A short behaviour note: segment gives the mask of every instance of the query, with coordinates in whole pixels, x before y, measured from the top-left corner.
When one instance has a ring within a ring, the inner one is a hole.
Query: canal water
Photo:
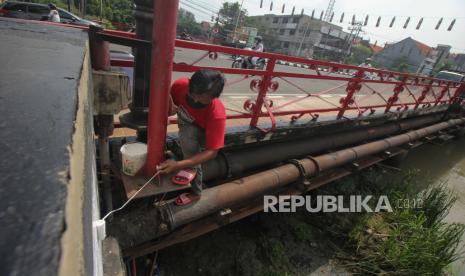
[[[430,144],[418,147],[410,152],[402,164],[402,168],[411,168],[420,169],[422,174],[431,178],[437,184],[444,183],[457,198],[457,200],[444,221],[451,223],[453,222],[465,224],[465,139],[463,138],[460,140],[455,140],[442,145],[436,145]],[[465,275],[465,258],[455,262],[452,267],[453,274],[458,275]],[[465,249],[465,235],[462,239],[462,245]]]

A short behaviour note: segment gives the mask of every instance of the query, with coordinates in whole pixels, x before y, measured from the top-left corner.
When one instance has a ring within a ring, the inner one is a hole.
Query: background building
[[[284,53],[289,55],[300,56],[311,58],[325,58],[333,60],[339,60],[343,58],[347,51],[349,43],[349,33],[343,31],[342,27],[305,15],[283,15],[266,14],[266,15],[253,17],[259,26],[259,34],[264,37],[265,45],[265,49]]]
[[[412,72],[416,72],[421,74],[428,75],[437,70],[445,64],[450,53],[451,46],[447,45],[438,45],[435,49],[425,44],[408,37],[396,43],[388,44],[377,54],[375,56],[375,61],[377,65],[383,67],[395,70],[399,70]]]

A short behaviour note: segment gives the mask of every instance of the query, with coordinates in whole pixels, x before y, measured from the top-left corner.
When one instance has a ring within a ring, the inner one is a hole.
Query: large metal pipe
[[[294,164],[286,164],[273,169],[268,170],[211,188],[204,190],[201,199],[190,205],[184,206],[178,206],[173,203],[169,204],[163,209],[164,217],[168,219],[169,225],[172,229],[196,220],[224,209],[239,205],[284,186],[296,181],[301,177],[299,169]],[[465,118],[453,119],[416,130],[388,138],[372,142],[312,158],[306,158],[299,160],[304,169],[308,177],[314,176],[321,172],[344,165],[368,156],[381,153],[393,147],[396,147],[419,139],[447,128],[465,123]]]
[[[176,26],[179,0],[171,0],[169,1],[155,1],[154,8],[151,61],[151,74],[149,104],[149,114],[147,130],[147,141],[148,149],[146,167],[146,174],[151,175],[155,174],[157,165],[163,161],[164,157],[164,150],[166,137],[169,102],[169,93],[171,81],[176,33]]]
[[[272,146],[266,145],[253,148],[240,149],[233,152],[226,152],[218,157],[214,160],[207,162],[204,166],[204,178],[206,181],[214,179],[222,179],[228,176],[239,176],[248,171],[271,165],[294,158],[302,157],[306,155],[317,154],[327,150],[337,149],[341,147],[348,146],[365,141],[369,141],[390,135],[397,134],[404,131],[421,127],[438,122],[443,118],[444,113],[406,119],[399,122],[392,122],[378,126],[336,133],[319,137],[277,143]]]

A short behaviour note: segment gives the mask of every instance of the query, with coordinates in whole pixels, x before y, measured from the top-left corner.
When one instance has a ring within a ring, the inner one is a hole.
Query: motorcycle
[[[267,61],[264,58],[254,57],[238,56],[236,57],[235,57],[233,62],[232,64],[232,68],[252,69],[256,69],[263,70]],[[249,51],[250,49],[245,48]]]

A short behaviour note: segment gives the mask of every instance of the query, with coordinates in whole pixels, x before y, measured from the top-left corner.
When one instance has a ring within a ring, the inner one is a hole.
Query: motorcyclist
[[[371,62],[372,60],[369,56],[368,59],[367,57],[363,63],[358,66],[362,67],[370,68],[372,67]]]
[[[259,52],[263,52],[264,50],[264,46],[262,42],[262,37],[260,36],[256,36],[255,39],[255,44],[252,48],[252,50],[258,51]]]
[[[260,36],[256,36],[255,39],[255,43],[253,47],[252,46],[252,50],[259,52],[263,52],[264,50],[264,46],[262,42],[262,37]],[[249,57],[248,60],[251,68],[255,67],[259,58],[260,57]]]
[[[191,36],[189,34],[185,28],[184,31],[181,33],[180,38],[184,40],[188,40],[191,41],[193,40]]]
[[[372,60],[369,56],[368,59],[367,57],[363,63],[358,66],[360,67],[370,68],[372,67],[371,62]],[[364,78],[367,79],[372,79],[373,77],[371,73],[372,72],[364,72]]]

